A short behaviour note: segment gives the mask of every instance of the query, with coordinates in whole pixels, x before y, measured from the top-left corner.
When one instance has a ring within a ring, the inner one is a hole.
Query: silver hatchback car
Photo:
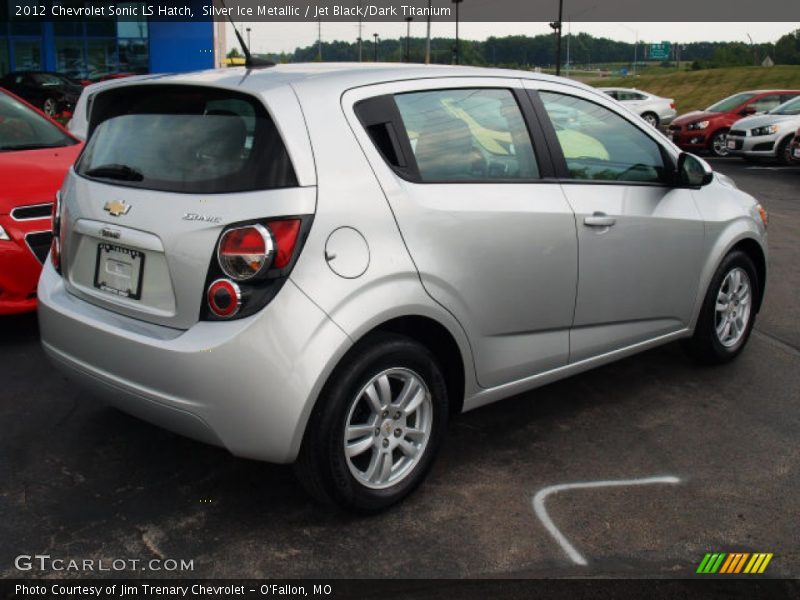
[[[38,288],[42,342],[49,357],[73,379],[126,412],[245,457],[295,465],[303,483],[316,497],[362,511],[379,511],[405,496],[423,479],[441,443],[450,416],[680,338],[695,357],[712,364],[732,360],[745,346],[763,297],[766,277],[766,214],[755,200],[697,158],[680,152],[665,137],[603,93],[576,82],[525,72],[454,67],[334,64],[295,64],[262,69],[231,69],[121,83],[98,90],[89,101],[87,147],[65,180],[54,216],[54,242]]]

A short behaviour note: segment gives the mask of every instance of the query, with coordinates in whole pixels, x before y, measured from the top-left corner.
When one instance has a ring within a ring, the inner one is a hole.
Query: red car
[[[0,187],[0,315],[26,312],[36,309],[36,288],[42,265],[47,256],[52,239],[51,216],[55,194],[61,186],[66,173],[80,152],[82,143],[27,102],[0,88],[0,179],[3,183]]]
[[[725,156],[729,153],[726,144],[726,135],[732,124],[745,116],[766,112],[799,95],[800,90],[758,90],[738,93],[720,101],[703,111],[696,111],[680,116],[673,120],[668,129],[668,134],[672,141],[683,150],[696,153],[708,151],[715,156]]]

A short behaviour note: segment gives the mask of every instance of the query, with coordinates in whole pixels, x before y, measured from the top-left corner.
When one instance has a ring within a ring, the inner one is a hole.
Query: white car
[[[667,125],[674,119],[677,113],[674,99],[660,97],[637,89],[619,88],[598,88],[603,92],[620,102],[633,112],[639,115],[652,126]]]

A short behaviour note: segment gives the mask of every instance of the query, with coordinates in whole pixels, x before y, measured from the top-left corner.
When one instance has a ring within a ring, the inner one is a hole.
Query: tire
[[[57,115],[57,103],[55,99],[49,97],[44,100],[42,106],[42,110],[48,117],[53,118]]]
[[[776,151],[776,157],[779,164],[785,166],[791,165],[794,160],[791,155],[790,142],[794,136],[790,135],[780,142]]]
[[[654,127],[658,128],[660,122],[658,117],[655,113],[647,112],[641,115],[644,120],[649,124]]]
[[[440,446],[446,430],[448,417],[448,400],[445,380],[435,359],[429,350],[414,340],[400,335],[380,333],[370,335],[349,352],[327,382],[309,420],[295,471],[306,490],[319,501],[357,512],[372,513],[383,510],[405,498],[423,481]],[[401,398],[406,390],[411,391],[405,404],[407,416],[393,403]],[[353,454],[350,458],[346,455],[345,434],[348,427],[353,434],[348,443]],[[380,403],[380,413],[372,399]],[[388,473],[383,467],[391,461]]]
[[[726,146],[726,140],[727,130],[722,130],[714,133],[709,140],[709,151],[713,157],[725,157],[729,155],[729,152]]]
[[[757,301],[760,293],[760,285],[755,267],[749,256],[743,252],[738,250],[730,253],[723,259],[711,281],[703,303],[693,336],[685,342],[684,346],[691,356],[706,364],[721,364],[731,361],[742,351],[748,340],[755,322]],[[739,277],[738,285],[731,277]],[[743,293],[747,285],[747,295]],[[727,322],[732,324],[726,329]]]

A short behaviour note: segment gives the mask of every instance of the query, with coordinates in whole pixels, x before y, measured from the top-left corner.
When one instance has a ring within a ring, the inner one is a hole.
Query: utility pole
[[[362,33],[363,23],[360,10],[361,6],[360,0],[358,4],[359,11],[358,32],[358,36],[357,40],[358,44],[358,61],[362,63]]]
[[[559,76],[561,68],[561,37],[563,13],[563,0],[559,0],[558,21],[550,23],[550,27],[554,30],[556,43],[556,75]]]
[[[455,4],[456,10],[456,29],[455,52],[455,63],[456,65],[460,64],[460,53],[459,30],[459,4],[464,0],[450,0]]]
[[[405,62],[411,62],[410,59],[410,25],[413,17],[409,16],[405,18],[407,25],[406,47],[405,56]]]
[[[378,40],[379,36],[378,32],[373,34],[374,40],[374,62],[378,62]]]
[[[431,24],[432,0],[428,0],[427,30],[426,39],[425,60],[425,64],[430,64],[431,56]]]
[[[321,16],[318,20],[318,61],[322,63],[322,52],[321,29]]]
[[[251,32],[251,28],[249,27],[246,28],[247,37],[247,41],[248,49],[251,49],[251,38],[250,36]]]

